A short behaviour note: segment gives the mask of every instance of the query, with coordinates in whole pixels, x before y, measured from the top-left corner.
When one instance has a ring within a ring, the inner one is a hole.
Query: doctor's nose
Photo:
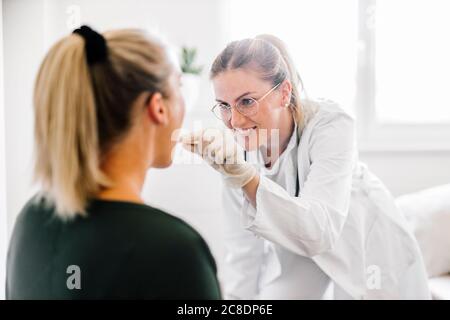
[[[240,128],[244,127],[244,124],[248,121],[246,117],[239,112],[235,107],[232,107],[230,111],[231,115],[230,114],[231,120],[230,118],[230,123],[233,128]]]

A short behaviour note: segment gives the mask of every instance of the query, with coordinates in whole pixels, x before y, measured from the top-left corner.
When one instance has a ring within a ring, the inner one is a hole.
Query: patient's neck
[[[103,189],[98,193],[97,198],[107,200],[117,200],[141,203],[145,202],[141,199],[141,194],[147,170],[147,164],[144,156],[141,156],[136,153],[136,148],[131,144],[122,144],[115,147],[105,158],[102,165],[102,169],[111,182],[111,186]]]

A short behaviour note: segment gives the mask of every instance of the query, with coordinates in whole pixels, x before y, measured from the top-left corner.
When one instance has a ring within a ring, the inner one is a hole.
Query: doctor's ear
[[[165,100],[160,92],[153,92],[155,93],[150,93],[146,99],[145,107],[147,115],[152,122],[158,125],[164,125],[168,124],[169,120],[169,115],[167,105]]]
[[[284,80],[282,84],[280,86],[280,90],[282,98],[282,106],[288,106],[291,100],[292,90],[292,85],[290,81],[288,80]]]

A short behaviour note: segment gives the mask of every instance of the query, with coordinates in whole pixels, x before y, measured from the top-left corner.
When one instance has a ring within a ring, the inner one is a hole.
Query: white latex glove
[[[225,181],[228,185],[234,188],[240,188],[246,185],[257,173],[256,168],[244,160],[243,149],[235,142],[233,134],[228,130],[223,130],[215,128],[210,128],[179,136],[179,140],[182,144],[184,148],[201,156],[209,165],[222,174]]]

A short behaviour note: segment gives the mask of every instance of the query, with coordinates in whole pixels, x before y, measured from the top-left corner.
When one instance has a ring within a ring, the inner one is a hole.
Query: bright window
[[[450,0],[397,0],[391,1],[381,0],[376,3],[375,33],[376,37],[376,110],[377,120],[383,123],[450,123],[450,20],[448,16],[450,9]]]

